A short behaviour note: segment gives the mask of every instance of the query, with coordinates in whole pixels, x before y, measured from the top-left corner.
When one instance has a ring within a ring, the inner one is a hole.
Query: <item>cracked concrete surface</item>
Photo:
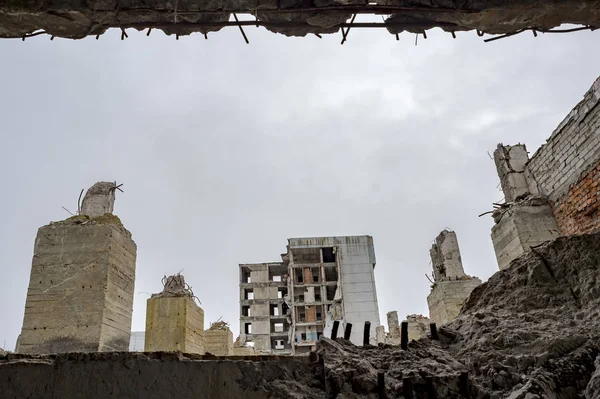
[[[508,33],[525,28],[550,29],[565,23],[600,26],[600,0],[383,0],[376,4],[366,4],[357,0],[209,0],[200,2],[196,0],[89,0],[84,2],[73,0],[56,0],[51,2],[40,0],[23,1],[13,0],[0,0],[0,36],[17,38],[42,30],[53,36],[76,39],[102,34],[109,28],[161,29],[167,34],[188,35],[194,32],[206,33],[219,30],[232,22],[228,22],[232,13],[249,14],[257,17],[259,23],[269,30],[291,36],[304,36],[310,33],[335,33],[347,22],[353,13],[390,15],[383,25],[391,33],[409,32],[418,33],[436,27],[449,31],[478,30],[493,34]]]

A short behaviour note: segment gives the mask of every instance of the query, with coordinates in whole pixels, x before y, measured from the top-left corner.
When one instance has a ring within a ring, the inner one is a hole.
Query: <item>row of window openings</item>
[[[275,305],[270,305],[270,316],[280,316],[279,306]],[[252,311],[250,306],[242,306],[242,316],[244,316],[248,317],[252,316]],[[284,314],[287,312],[288,306],[287,304],[283,303],[282,306],[282,312],[280,313]]]
[[[284,332],[284,323],[273,323],[272,325],[271,332]],[[245,323],[244,328],[245,334],[252,334],[252,323]]]
[[[253,289],[245,289],[244,292],[244,299],[249,300],[254,300],[254,294]],[[278,299],[282,299],[287,293],[287,288],[279,288],[278,291],[277,297]]]
[[[336,255],[333,247],[324,247],[322,248],[302,248],[292,249],[292,253],[295,264],[303,264],[328,263],[332,263],[336,262]]]
[[[270,281],[275,282],[282,282],[282,276],[280,275],[274,275],[272,276]],[[250,274],[248,273],[249,274],[244,274],[244,277],[242,282],[249,283],[251,283],[252,282]]]
[[[306,322],[307,320],[306,316],[306,312],[299,309],[298,310],[297,322]],[[316,314],[316,321],[322,321],[322,313],[321,311],[317,311]]]
[[[320,283],[321,279],[320,272],[321,268],[310,268],[310,273],[306,271],[308,268],[294,270],[295,276],[295,281],[298,283]],[[325,273],[324,277],[324,281],[331,282],[338,280],[337,270],[333,267],[325,267],[324,269]]]
[[[307,337],[307,334],[305,333],[301,333],[301,341],[306,341]],[[317,340],[319,340],[322,334],[322,332],[317,332],[316,335],[317,336]]]

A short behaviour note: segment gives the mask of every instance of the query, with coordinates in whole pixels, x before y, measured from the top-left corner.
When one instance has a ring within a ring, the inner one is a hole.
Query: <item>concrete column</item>
[[[232,356],[234,352],[233,343],[233,335],[229,328],[215,323],[211,328],[205,330],[206,348],[206,352],[216,356]]]
[[[519,144],[511,146],[499,144],[497,148],[494,152],[494,159],[506,202],[514,202],[518,197],[529,194],[528,182],[525,176],[525,167],[529,159],[526,148],[524,144]]]
[[[385,327],[383,326],[377,326],[376,329],[376,340],[377,344],[381,344],[379,343],[385,344]]]
[[[498,210],[494,215],[496,223],[492,228],[491,236],[498,264],[500,270],[507,268],[512,261],[539,244],[556,239],[559,235],[559,230],[549,204],[545,198],[535,197],[525,201],[514,204],[507,208]]]
[[[465,276],[458,244],[456,233],[448,230],[443,230],[436,238],[435,242],[430,250],[430,254],[433,266],[434,280],[438,281],[450,278],[457,278]]]
[[[388,328],[390,337],[391,338],[399,338],[400,336],[400,331],[398,315],[397,311],[391,311],[387,313]]]
[[[430,251],[434,276],[434,284],[427,299],[431,321],[439,325],[445,324],[457,317],[463,304],[469,296],[473,289],[481,283],[480,279],[466,275],[464,271],[457,240],[455,232],[444,230],[438,236]]]
[[[180,351],[186,353],[205,354],[204,322],[204,310],[196,304],[194,299],[190,295],[174,296],[163,296],[159,294],[147,300],[146,319],[145,346],[144,351],[148,352],[163,351]]]
[[[39,229],[35,242],[33,258],[23,324],[18,349],[19,353],[43,353],[128,351],[130,339],[135,277],[136,247],[130,232],[125,229],[118,218],[111,214],[103,214],[99,217],[75,216],[64,221],[52,223]]]

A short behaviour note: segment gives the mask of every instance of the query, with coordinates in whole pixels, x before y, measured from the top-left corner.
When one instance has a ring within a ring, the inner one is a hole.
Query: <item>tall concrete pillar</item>
[[[180,274],[163,278],[164,289],[161,293],[155,294],[147,300],[145,342],[144,352],[167,351],[180,351],[186,353],[205,354],[204,313],[202,308],[196,304],[193,293],[185,283],[184,277]]]
[[[469,296],[473,289],[481,283],[480,279],[465,274],[462,263],[456,235],[453,231],[444,230],[438,236],[430,251],[433,268],[434,279],[434,283],[430,293],[427,299],[431,321],[439,325],[445,324],[451,321],[457,317],[463,304]]]
[[[529,194],[529,189],[527,180],[525,174],[526,165],[529,160],[528,154],[525,145],[521,144],[510,146],[505,146],[499,143],[497,148],[494,152],[494,159],[496,166],[498,175],[500,179],[502,189],[504,193],[506,202],[514,202],[518,197]]]
[[[390,338],[399,338],[400,336],[400,329],[398,315],[397,311],[391,311],[387,313],[387,317],[388,327]]]
[[[461,256],[455,231],[443,230],[436,238],[435,242],[430,250],[430,255],[433,266],[434,280],[441,280],[445,278],[456,278],[465,276]]]
[[[36,238],[23,324],[17,351],[26,354],[43,353],[127,351],[129,346],[135,277],[136,247],[129,231],[125,229],[118,218],[110,213],[90,215],[83,213],[63,221],[51,223],[40,228]],[[89,201],[94,201],[96,188],[101,187],[114,199],[113,183],[101,182],[93,186],[86,195]]]

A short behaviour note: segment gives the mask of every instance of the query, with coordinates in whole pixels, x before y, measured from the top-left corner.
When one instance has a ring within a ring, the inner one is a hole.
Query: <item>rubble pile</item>
[[[395,346],[355,347],[345,340],[332,341],[325,338],[319,342],[318,351],[324,360],[327,391],[330,396],[339,398],[378,397],[378,373],[384,372],[386,397],[442,398],[498,398],[525,399],[600,398],[600,287],[596,284],[600,277],[600,233],[577,236],[563,237],[538,247],[517,259],[506,269],[499,272],[474,290],[456,320],[438,329],[439,342],[426,338],[410,342],[406,352]],[[406,396],[409,388],[413,396]]]
[[[185,281],[184,276],[179,273],[178,274],[169,276],[164,276],[162,280],[163,289],[160,293],[152,294],[151,298],[160,297],[180,297],[182,296],[195,297],[193,292],[191,288]]]

